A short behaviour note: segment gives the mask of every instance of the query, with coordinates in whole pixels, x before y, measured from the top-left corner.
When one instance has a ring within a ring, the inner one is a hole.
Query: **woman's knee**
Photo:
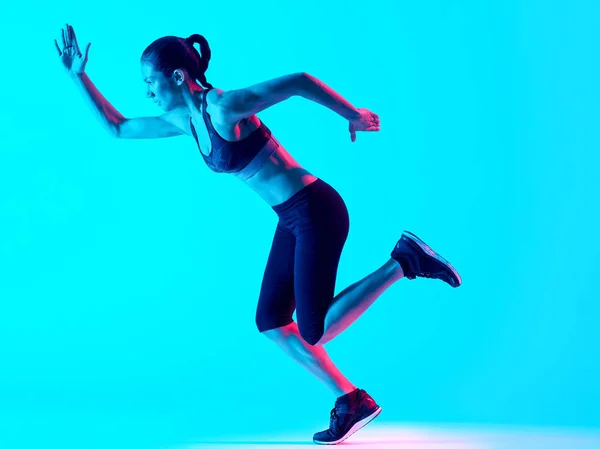
[[[299,331],[300,335],[305,342],[312,346],[316,345],[322,337],[324,333],[324,325],[316,323],[309,325],[303,325],[302,322],[299,326]]]
[[[294,323],[292,315],[288,316],[279,312],[263,307],[262,308],[259,302],[255,316],[255,324],[259,332],[270,338],[273,337],[277,337],[284,327]]]
[[[284,319],[276,313],[263,307],[261,309],[260,304],[256,311],[255,318],[255,323],[256,327],[260,333],[263,333],[270,330],[273,330],[287,324],[291,321],[291,316],[289,321]]]
[[[258,327],[260,333],[264,335],[268,338],[274,341],[277,341],[287,337],[288,336],[293,333],[298,334],[298,328],[296,323],[293,320],[291,323],[284,325],[276,327],[265,328]]]
[[[308,344],[311,346],[315,346],[323,336],[324,332],[323,326],[317,325],[304,326],[300,325],[293,321],[291,323],[275,327],[271,326],[267,328],[258,327],[261,334],[265,335],[268,338],[273,341],[280,341],[292,335],[303,339]]]

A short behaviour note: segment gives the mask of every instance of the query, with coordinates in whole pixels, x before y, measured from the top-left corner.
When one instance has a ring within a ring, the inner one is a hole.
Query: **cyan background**
[[[87,73],[106,98],[126,117],[163,113],[145,97],[138,59],[146,46],[160,36],[200,33],[208,39],[213,54],[206,78],[218,88],[233,89],[302,70],[326,82],[357,107],[366,107],[381,115],[380,133],[363,133],[351,144],[344,118],[298,96],[258,115],[306,169],[338,189],[349,207],[352,228],[340,262],[336,293],[380,266],[405,228],[420,236],[458,268],[465,284],[456,290],[436,280],[402,280],[385,293],[364,316],[325,348],[343,372],[384,407],[379,421],[600,427],[600,339],[597,283],[600,258],[599,219],[599,3],[594,1],[345,1],[168,3],[155,0],[87,3],[68,0],[56,4],[12,2],[2,7],[3,60],[0,80],[0,406],[4,431],[14,435],[28,423],[54,419],[45,431],[55,432],[80,419],[70,432],[93,428],[91,416],[115,416],[105,432],[138,428],[177,439],[302,430],[309,436],[326,427],[335,396],[255,329],[254,311],[277,217],[268,205],[235,178],[212,173],[205,165],[192,138],[117,141],[108,135],[64,72],[53,45],[66,21],[74,26],[81,47],[92,41]]]

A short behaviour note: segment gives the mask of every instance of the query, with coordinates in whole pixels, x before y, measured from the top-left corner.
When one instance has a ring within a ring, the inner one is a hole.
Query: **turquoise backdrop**
[[[118,140],[109,136],[64,72],[53,44],[66,22],[73,25],[81,47],[92,41],[86,73],[104,95],[126,118],[163,113],[146,97],[138,60],[146,45],[163,35],[203,34],[213,49],[207,80],[225,91],[302,70],[320,79],[357,106],[373,110],[381,117],[380,133],[360,133],[352,144],[344,118],[299,96],[258,114],[301,165],[339,190],[350,211],[350,233],[340,263],[336,293],[385,263],[404,228],[416,233],[449,260],[462,275],[463,285],[455,290],[439,281],[403,279],[386,292],[356,323],[325,348],[350,381],[367,390],[384,408],[378,422],[491,424],[600,428],[600,296],[596,290],[599,264],[600,65],[598,57],[600,3],[593,1],[424,1],[420,2],[331,0],[184,3],[144,1],[82,3],[66,0],[58,4],[11,2],[0,20],[3,54],[0,76],[0,354],[0,432],[21,439],[35,421],[41,435],[115,436],[121,441],[185,441],[274,432],[313,433],[326,427],[335,396],[255,329],[254,312],[277,218],[271,208],[235,178],[209,171],[190,136],[151,140]]]

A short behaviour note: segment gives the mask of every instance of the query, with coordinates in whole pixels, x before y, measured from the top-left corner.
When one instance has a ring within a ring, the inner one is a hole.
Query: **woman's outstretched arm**
[[[118,132],[119,123],[125,119],[106,99],[95,86],[85,72],[78,75],[72,75],[71,77],[77,88],[83,96],[85,101],[92,109],[94,114],[111,134],[116,137]]]
[[[111,135],[117,138],[132,139],[143,139],[172,137],[184,134],[184,131],[173,124],[167,119],[168,113],[158,116],[127,118],[112,106],[94,85],[87,75],[84,73],[79,76],[73,78],[75,83],[86,101],[92,108],[96,115]]]
[[[67,24],[65,28],[61,30],[62,34],[62,46],[54,39],[58,55],[68,75],[73,81],[82,95],[97,117],[112,136],[122,138],[155,138],[168,137],[180,135],[184,132],[165,118],[167,114],[157,117],[126,118],[114,107],[108,101],[95,86],[85,72],[85,68],[88,60],[90,42],[85,49],[85,56],[80,50],[73,27]]]
[[[330,109],[346,119],[350,121],[360,117],[360,111],[351,104],[337,92],[320,80],[309,74],[303,72],[305,82],[300,85],[298,95],[317,103]]]
[[[359,117],[359,111],[339,94],[318,79],[304,72],[300,72],[276,78],[241,89],[226,91],[219,94],[216,102],[221,113],[223,121],[235,122],[253,115],[293,96],[301,96],[327,107],[348,120]]]
[[[300,96],[325,106],[351,122],[349,127],[352,141],[356,139],[355,131],[379,131],[379,116],[366,109],[357,109],[339,94],[320,80],[304,72],[300,72],[270,80],[241,89],[221,92],[213,92],[215,108],[221,122],[228,123],[235,123],[268,108],[293,96]]]

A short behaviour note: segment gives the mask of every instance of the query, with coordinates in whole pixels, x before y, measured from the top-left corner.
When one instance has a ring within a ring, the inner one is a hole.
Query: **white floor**
[[[298,430],[289,433],[256,431],[250,434],[239,432],[237,436],[226,435],[208,438],[200,435],[220,435],[215,429],[203,428],[201,420],[189,413],[176,414],[166,413],[160,415],[117,411],[90,413],[59,412],[37,413],[4,413],[0,412],[0,449],[220,449],[276,449],[306,447],[323,447],[312,442],[312,435],[317,429],[305,430],[308,426],[298,426]],[[600,429],[578,429],[456,424],[418,423],[379,421],[375,420],[336,447],[353,446],[362,448],[393,449],[600,449]]]
[[[600,430],[582,430],[512,427],[430,425],[409,425],[372,422],[336,447],[351,446],[355,445],[363,449],[371,448],[388,449],[394,448],[407,449],[435,448],[440,449],[600,449]],[[235,448],[270,449],[296,448],[300,446],[311,447],[321,447],[307,440],[308,435],[265,435],[261,437],[232,438],[215,439],[211,441],[193,442],[183,445],[169,446],[164,449],[231,449]]]

